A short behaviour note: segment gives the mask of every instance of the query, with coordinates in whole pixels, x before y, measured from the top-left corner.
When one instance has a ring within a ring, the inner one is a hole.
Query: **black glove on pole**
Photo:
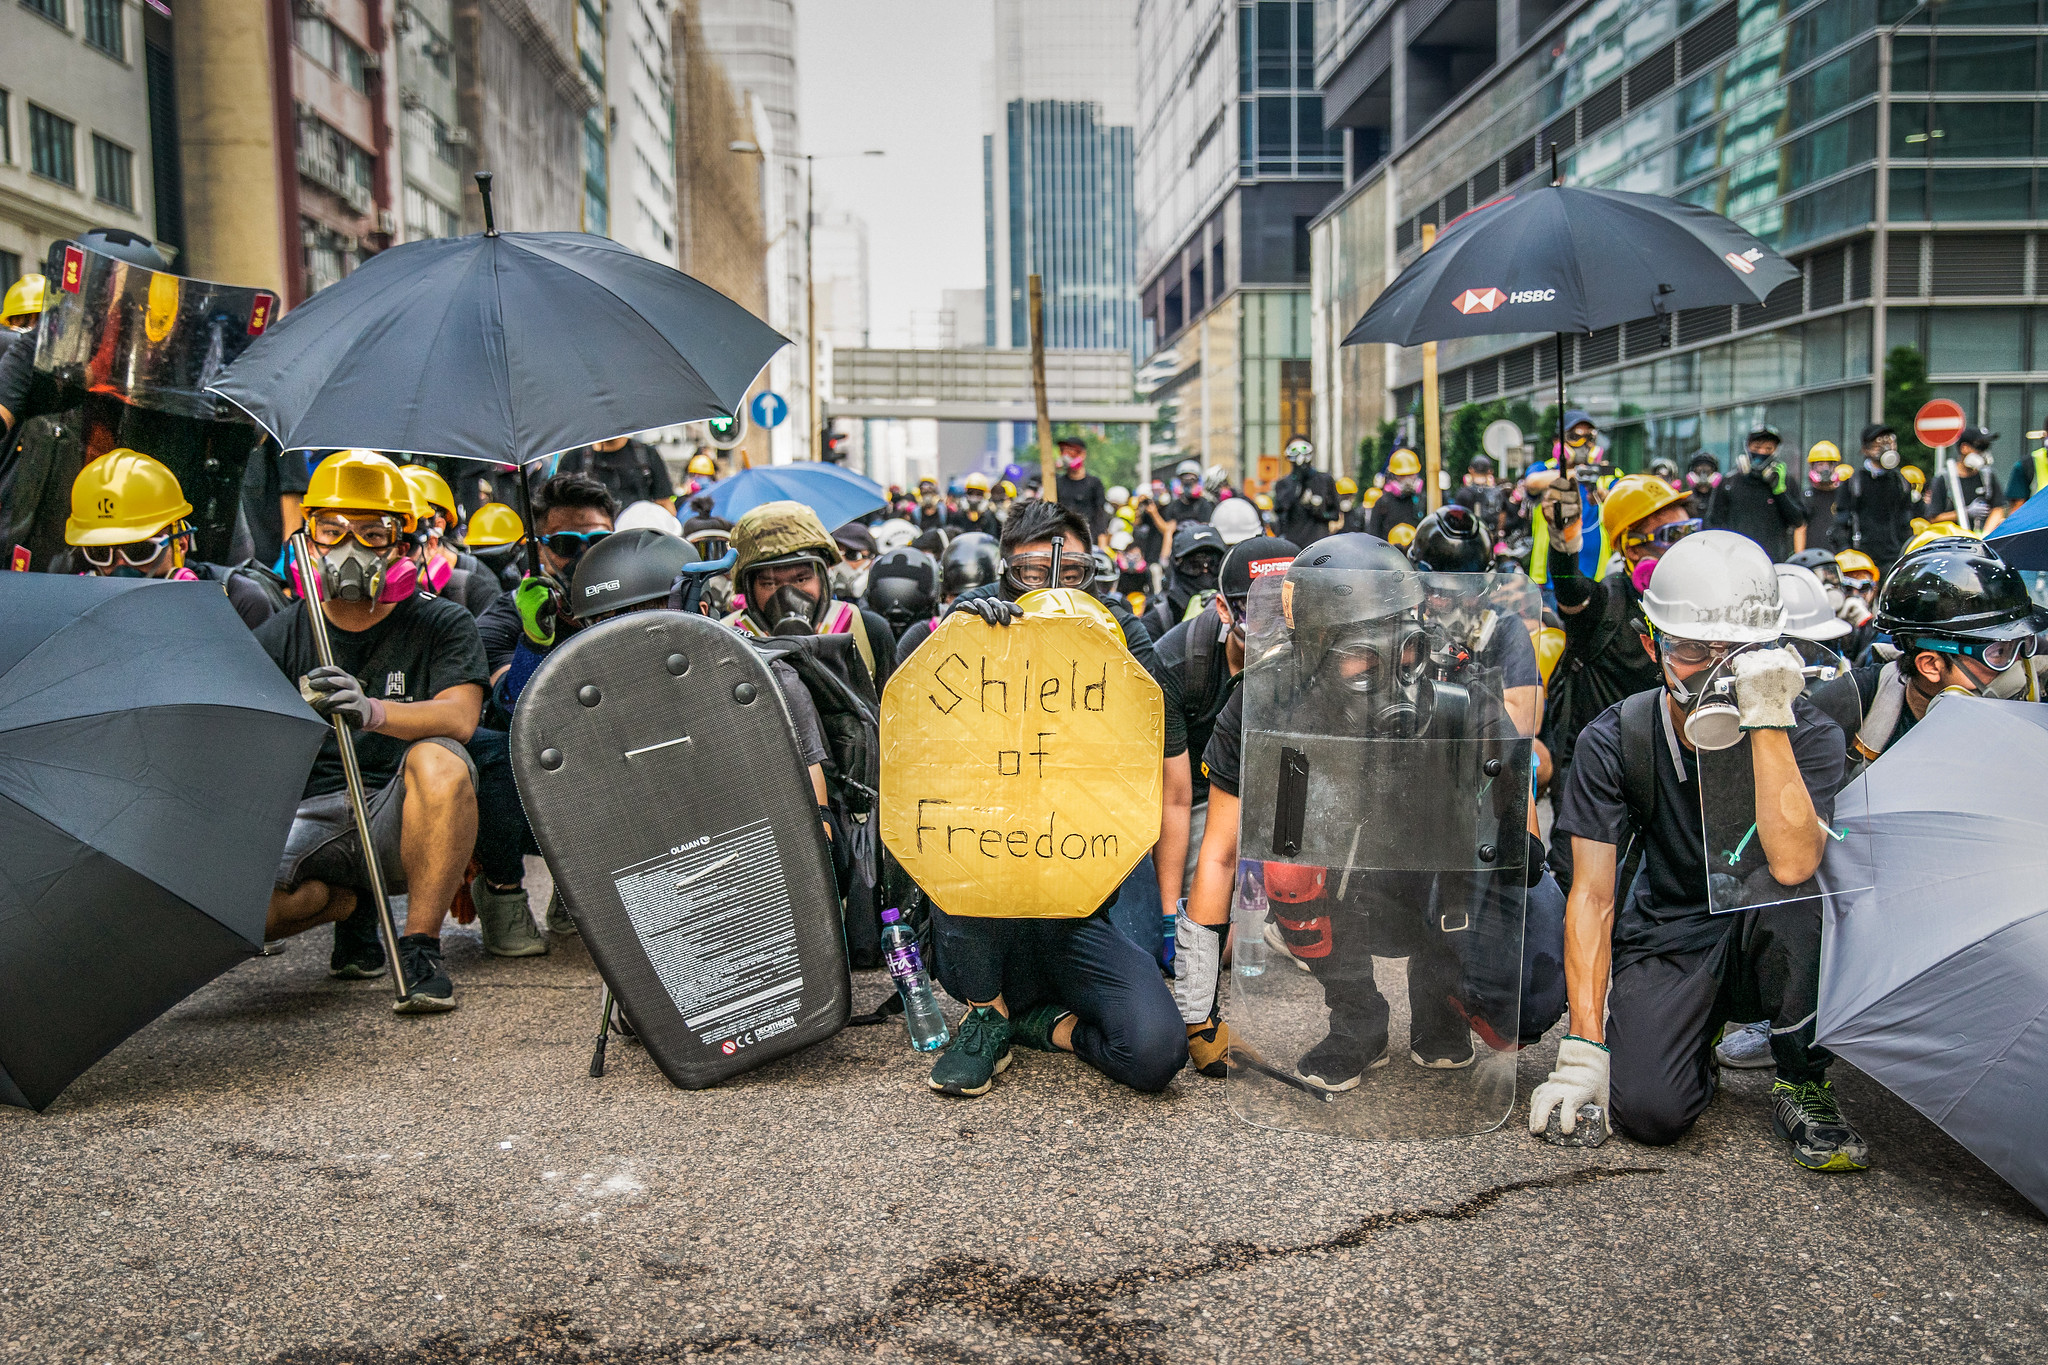
[[[337,705],[328,712],[341,758],[346,787],[374,902],[379,933],[388,959],[397,1000],[404,1001],[410,997],[410,986],[406,981],[372,833],[365,792],[348,718]],[[337,669],[321,603],[322,585],[319,566],[303,526],[291,536],[292,549],[298,563],[305,607],[321,669]],[[367,705],[358,688],[354,699]]]

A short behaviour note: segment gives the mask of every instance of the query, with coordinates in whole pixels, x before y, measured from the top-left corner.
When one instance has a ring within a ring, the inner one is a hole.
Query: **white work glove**
[[[1604,1110],[1609,1107],[1610,1054],[1605,1046],[1568,1034],[1559,1046],[1555,1067],[1547,1081],[1537,1087],[1531,1096],[1529,1130],[1532,1134],[1542,1135],[1553,1110],[1559,1110],[1560,1129],[1565,1135],[1574,1132],[1582,1105],[1595,1104]]]
[[[1187,914],[1184,899],[1175,918],[1175,943],[1173,995],[1184,1023],[1197,1024],[1208,1020],[1215,1001],[1223,938],[1216,930],[1192,921]]]
[[[1791,730],[1797,726],[1792,703],[1804,691],[1803,657],[1790,647],[1746,651],[1735,656],[1732,662],[1735,692],[1741,727],[1745,731],[1761,729]]]
[[[1988,519],[1991,506],[1987,499],[1980,497],[1969,504],[1966,510],[1966,515],[1972,525],[1980,525]]]
[[[1846,594],[1843,601],[1836,611],[1836,615],[1854,628],[1859,628],[1870,621],[1874,614],[1866,602],[1858,594]]]

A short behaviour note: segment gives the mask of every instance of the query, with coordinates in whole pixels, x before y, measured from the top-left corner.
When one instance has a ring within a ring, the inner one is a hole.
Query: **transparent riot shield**
[[[1778,826],[1788,845],[1775,862],[1766,831],[1777,822],[1760,821],[1758,813],[1799,806],[1800,796],[1774,777],[1767,759],[1765,772],[1758,774],[1756,736],[1740,730],[1732,678],[1738,651],[1702,677],[1700,701],[1684,725],[1663,726],[1665,747],[1676,743],[1698,772],[1697,793],[1707,909],[1718,915],[1777,908],[1819,912],[1824,899],[1868,889],[1832,881],[1824,891],[1815,860],[1835,851],[1842,866],[1867,865],[1859,849],[1834,847],[1867,837],[1857,806],[1868,799],[1866,787],[1845,785],[1848,736],[1840,728],[1860,709],[1847,662],[1825,646],[1796,641],[1790,646],[1806,660],[1806,691],[1795,711],[1801,725],[1792,734],[1792,752],[1813,811],[1811,829]]]
[[[1524,900],[1529,858],[1531,747],[1510,719],[1501,694],[1534,667],[1528,634],[1494,576],[1297,568],[1285,579],[1256,582],[1248,604],[1236,942],[1272,945],[1261,971],[1238,966],[1227,1014],[1234,1042],[1227,1096],[1235,1114],[1261,1126],[1393,1139],[1458,1136],[1496,1128],[1512,1110],[1523,979]]]

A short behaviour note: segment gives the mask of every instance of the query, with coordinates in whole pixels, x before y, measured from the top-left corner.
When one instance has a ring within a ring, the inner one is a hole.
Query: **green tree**
[[[1357,452],[1356,479],[1362,488],[1369,484],[1374,474],[1383,469],[1388,458],[1399,443],[1399,424],[1391,420],[1383,420],[1374,434],[1361,437]]]
[[[1099,431],[1088,425],[1072,423],[1053,423],[1054,441],[1075,437],[1081,439],[1087,448],[1088,472],[1101,479],[1105,487],[1132,487],[1137,477],[1138,463],[1137,428],[1131,424],[1107,424]],[[1016,450],[1012,459],[1024,467],[1028,478],[1039,471],[1039,452],[1035,439],[1030,445]],[[1170,454],[1155,447],[1154,465],[1155,471]]]
[[[1898,433],[1898,448],[1904,460],[1931,473],[1934,462],[1933,452],[1919,442],[1913,431],[1914,420],[1919,410],[1933,397],[1925,360],[1917,348],[1909,345],[1892,347],[1885,358],[1883,421]]]
[[[1483,435],[1487,426],[1508,416],[1509,405],[1501,400],[1463,404],[1453,412],[1444,429],[1443,465],[1455,487],[1463,477],[1471,458],[1484,452]]]

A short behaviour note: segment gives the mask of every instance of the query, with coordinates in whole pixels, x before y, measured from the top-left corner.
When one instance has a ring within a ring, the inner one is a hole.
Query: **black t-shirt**
[[[1088,473],[1077,479],[1062,474],[1057,480],[1057,500],[1059,504],[1079,514],[1089,527],[1091,540],[1098,539],[1106,533],[1110,516],[1105,487],[1099,477]]]
[[[1367,515],[1366,532],[1384,539],[1397,525],[1419,525],[1421,514],[1413,498],[1384,494],[1374,502]]]
[[[281,498],[284,494],[303,495],[308,487],[309,471],[306,453],[298,450],[279,452],[267,438],[256,445],[246,463],[241,488],[242,511],[252,539],[254,559],[259,563],[273,566],[282,552],[284,533]]]
[[[1775,563],[1786,561],[1793,553],[1793,530],[1805,523],[1807,508],[1797,489],[1789,484],[1784,492],[1777,492],[1758,475],[1743,473],[1726,477],[1709,497],[1706,522],[1709,527],[1729,530],[1754,540],[1765,549]]]
[[[977,532],[999,537],[1001,527],[1000,518],[994,510],[985,504],[978,512],[963,505],[953,510],[950,515],[948,524],[950,528],[961,533]]]
[[[1515,615],[1501,614],[1496,619],[1488,637],[1474,657],[1477,667],[1494,675],[1501,690],[1541,686],[1542,679],[1533,641],[1522,619]]]
[[[523,629],[514,592],[506,591],[491,601],[474,620],[489,673],[495,674],[499,669],[509,664],[523,635]]]
[[[1326,473],[1311,468],[1292,472],[1275,482],[1272,491],[1276,534],[1292,541],[1302,548],[1329,534],[1329,522],[1340,517],[1334,480]]]
[[[1889,566],[1899,555],[1913,533],[1910,522],[1922,506],[1897,470],[1872,471],[1865,465],[1846,486],[1837,490],[1836,509],[1849,519],[1854,543],[1881,566]]]
[[[350,632],[328,623],[336,663],[358,678],[367,697],[381,701],[413,702],[430,700],[451,687],[469,683],[488,688],[484,657],[475,622],[461,606],[444,598],[418,593],[396,604],[390,614],[363,632]],[[296,602],[255,630],[255,637],[294,685],[319,664],[305,602]],[[354,742],[365,783],[379,789],[396,774],[412,741],[359,731]],[[309,774],[303,796],[308,798],[341,790],[345,784],[338,746],[330,732]]]
[[[1963,509],[1980,500],[1989,505],[1999,505],[1999,495],[1994,473],[1989,469],[1973,472],[1958,469],[1957,475],[1963,498]],[[1945,513],[1959,510],[1953,504],[1946,475],[1938,470],[1930,480],[1925,515],[1931,520]]]
[[[1211,520],[1217,505],[1214,499],[1204,495],[1190,499],[1182,495],[1178,495],[1158,508],[1163,519],[1173,523],[1196,522],[1206,523]]]
[[[1655,800],[1645,839],[1642,867],[1617,910],[1613,935],[1615,968],[1645,957],[1708,948],[1730,929],[1737,916],[1708,914],[1704,841],[1697,754],[1674,741],[1667,708],[1662,706],[1650,753],[1628,756],[1631,761],[1655,763]],[[1621,703],[1604,710],[1579,736],[1575,760],[1554,820],[1554,836],[1559,842],[1574,837],[1621,847],[1633,823],[1625,794]],[[1845,765],[1845,742],[1838,726],[1802,696],[1793,703],[1797,726],[1791,736],[1792,749],[1820,820],[1829,822]],[[1747,739],[1743,747],[1725,752],[1748,774]],[[1671,751],[1675,745],[1683,766],[1683,777]]]
[[[1182,622],[1166,632],[1156,645],[1153,674],[1164,695],[1164,757],[1171,758],[1184,753],[1193,756],[1194,801],[1206,801],[1209,784],[1204,759],[1220,715],[1238,690],[1239,676],[1229,669],[1225,638],[1226,630],[1212,605],[1190,621]],[[1197,679],[1195,664],[1199,656],[1206,656],[1206,675]]]
[[[629,441],[616,451],[603,452],[589,446],[564,456],[557,466],[557,473],[582,473],[606,487],[623,507],[638,501],[672,499],[676,492],[664,461],[652,448],[636,441]]]

